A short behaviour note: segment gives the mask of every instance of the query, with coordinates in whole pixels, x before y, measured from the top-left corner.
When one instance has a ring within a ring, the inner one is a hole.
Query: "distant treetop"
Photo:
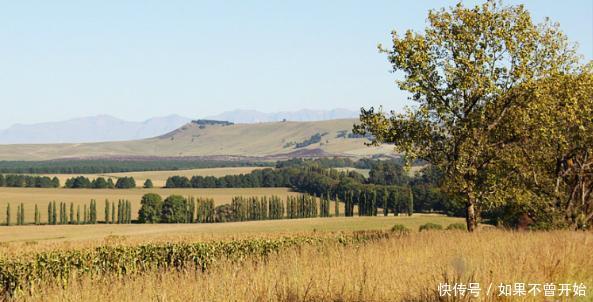
[[[227,121],[210,120],[202,119],[197,119],[199,120],[194,120],[191,122],[200,126],[213,125],[220,125],[225,126],[232,125],[235,123]]]

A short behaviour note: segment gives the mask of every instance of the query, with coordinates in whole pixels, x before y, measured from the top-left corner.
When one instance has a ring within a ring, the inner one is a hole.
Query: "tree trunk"
[[[466,207],[466,218],[467,228],[469,232],[473,232],[476,230],[477,226],[477,216],[475,206],[476,201],[474,198],[470,197],[469,196],[468,201]]]

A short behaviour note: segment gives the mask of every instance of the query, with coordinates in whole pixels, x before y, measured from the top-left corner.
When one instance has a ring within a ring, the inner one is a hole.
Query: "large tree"
[[[397,82],[400,89],[411,93],[411,98],[417,105],[402,114],[394,113],[386,114],[380,109],[361,109],[361,124],[354,127],[356,134],[373,134],[373,144],[394,143],[397,150],[403,153],[407,160],[421,158],[445,172],[444,188],[465,200],[468,231],[473,231],[477,226],[480,207],[484,202],[496,198],[504,188],[499,186],[494,165],[499,158],[502,149],[519,141],[515,136],[503,135],[507,130],[501,121],[507,119],[510,111],[522,108],[525,98],[515,97],[519,87],[540,79],[563,73],[570,73],[578,63],[578,57],[556,24],[547,22],[537,25],[533,23],[529,14],[523,6],[504,6],[495,1],[488,1],[482,5],[471,8],[467,8],[460,4],[452,8],[429,12],[427,29],[422,34],[408,30],[402,37],[396,32],[392,33],[393,46],[389,49],[379,48],[386,53],[395,73],[401,76]]]
[[[161,196],[157,194],[153,193],[148,193],[143,195],[141,201],[141,207],[139,211],[138,218],[141,223],[159,223],[160,219],[163,203]],[[108,203],[106,209],[106,218],[108,214]]]
[[[160,222],[165,223],[185,223],[187,218],[186,198],[178,195],[171,195],[165,199],[162,205],[161,213]]]

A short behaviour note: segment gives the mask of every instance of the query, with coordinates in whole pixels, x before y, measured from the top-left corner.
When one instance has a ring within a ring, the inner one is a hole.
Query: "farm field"
[[[230,188],[196,189],[189,188],[177,189],[154,188],[150,189],[75,189],[53,188],[9,188],[1,187],[0,192],[0,208],[3,214],[0,219],[0,223],[5,223],[5,216],[7,204],[11,204],[12,217],[16,217],[17,205],[23,202],[25,210],[25,222],[34,222],[34,206],[37,204],[41,213],[41,222],[47,222],[47,206],[50,201],[66,202],[69,208],[70,202],[74,203],[75,209],[80,204],[82,212],[83,205],[89,205],[91,198],[97,201],[98,220],[103,221],[104,205],[105,198],[112,202],[116,202],[120,199],[128,199],[132,204],[132,219],[136,219],[140,204],[141,197],[147,193],[158,193],[164,198],[170,195],[176,195],[210,198],[214,199],[216,204],[229,203],[234,196],[267,196],[276,195],[284,199],[288,196],[296,196],[301,194],[292,191],[288,188]]]
[[[115,181],[118,178],[127,176],[128,177],[134,177],[137,186],[141,188],[146,179],[151,179],[155,187],[164,187],[167,179],[172,176],[185,176],[189,178],[193,176],[209,176],[220,177],[228,175],[233,175],[246,174],[258,169],[264,169],[261,167],[224,167],[222,168],[207,168],[184,170],[154,171],[128,172],[97,174],[41,174],[47,176],[52,177],[56,176],[60,181],[61,186],[63,186],[68,178],[79,176],[84,176],[92,180],[98,177],[111,178]]]
[[[468,294],[463,301],[511,301],[500,296],[499,285],[517,282],[542,284],[547,283],[570,283],[570,296],[558,299],[569,301],[590,301],[591,289],[585,289],[585,297],[573,297],[572,285],[593,284],[593,260],[589,253],[593,247],[593,235],[589,232],[556,231],[552,232],[514,232],[499,230],[484,230],[473,234],[455,231],[412,232],[408,235],[391,236],[386,239],[373,240],[358,244],[345,244],[329,241],[320,245],[304,245],[287,248],[263,257],[253,256],[240,261],[224,259],[213,263],[205,273],[194,268],[154,270],[138,274],[124,275],[78,276],[76,282],[69,282],[64,286],[56,282],[44,282],[30,291],[21,292],[15,297],[17,301],[395,301],[443,301],[438,292],[438,283],[478,283],[480,287],[479,298],[470,298]],[[545,301],[542,291],[536,296],[525,295],[512,301]],[[66,249],[69,245],[59,242],[54,249]],[[321,236],[319,232],[306,234],[310,236]],[[177,237],[169,237],[173,242]]]
[[[463,222],[462,218],[447,217],[442,215],[416,214],[412,216],[345,217],[292,219],[220,223],[196,224],[120,224],[74,225],[20,226],[0,227],[0,242],[9,243],[48,243],[68,241],[101,241],[109,236],[124,236],[129,240],[139,242],[150,241],[171,240],[172,238],[197,240],[212,239],[232,239],[254,237],[288,235],[296,233],[371,230],[386,230],[397,223],[402,224],[413,230],[417,230],[420,225],[430,222],[440,224],[445,227],[449,224]]]

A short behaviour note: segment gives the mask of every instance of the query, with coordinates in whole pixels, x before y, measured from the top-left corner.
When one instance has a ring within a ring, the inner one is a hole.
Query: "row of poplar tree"
[[[63,202],[56,203],[55,201],[49,202],[47,208],[47,219],[45,224],[50,225],[77,224],[96,224],[98,220],[97,203],[95,200],[91,200],[89,205],[84,204],[81,212],[81,205],[77,205],[75,210],[75,206],[72,202],[68,205],[67,203]],[[128,200],[119,200],[117,204],[117,213],[115,202],[110,204],[109,200],[105,200],[105,207],[104,222],[112,224],[116,223],[121,224],[131,223],[132,211],[131,202]],[[16,225],[25,225],[25,208],[23,203],[17,206]],[[41,221],[41,213],[37,204],[35,204],[34,215],[34,224],[39,225],[43,224]],[[6,225],[12,225],[12,214],[10,202],[8,203],[6,211]]]
[[[163,200],[161,196],[153,193],[143,195],[139,212],[139,223],[197,223],[234,222],[256,220],[290,219],[303,218],[340,216],[340,206],[341,200],[338,195],[332,196],[328,193],[318,197],[306,194],[295,196],[289,196],[284,200],[277,196],[251,197],[237,196],[233,198],[230,203],[216,206],[213,199],[209,199],[189,197],[186,198],[178,195],[172,195]],[[379,206],[383,207],[382,215],[389,215],[388,202],[390,194],[384,192],[380,194],[365,191],[362,195],[357,192],[348,192],[344,201],[345,209],[344,216],[351,217],[357,212],[359,216],[377,216]],[[355,197],[358,202],[358,211],[355,211]],[[408,207],[412,208],[411,202]]]
[[[297,196],[288,196],[284,202],[279,196],[249,197],[237,196],[232,199],[231,203],[216,206],[213,199],[204,198],[184,197],[172,194],[163,201],[158,194],[150,193],[143,196],[139,213],[139,222],[144,223],[205,223],[237,221],[328,217],[333,216],[340,216],[340,202],[343,201],[345,207],[344,216],[350,217],[355,215],[355,205],[359,206],[357,212],[359,216],[377,216],[381,207],[383,215],[387,216],[390,212],[389,205],[401,205],[402,201],[391,199],[400,198],[401,194],[393,194],[386,190],[381,191],[367,190],[365,191],[347,191],[341,196],[337,194],[332,196],[329,192],[319,197],[305,194]],[[97,204],[96,200],[91,200],[90,205],[77,206],[76,211],[73,204],[50,202],[47,208],[47,224],[51,225],[64,224],[96,224],[98,219]],[[105,199],[104,208],[104,222],[110,224],[124,224],[132,222],[132,208],[130,200],[120,200],[116,203]],[[16,225],[25,225],[25,209],[22,202],[17,208]],[[413,203],[413,196],[410,192],[407,202],[407,209],[408,215],[412,215]],[[35,204],[35,212],[34,223],[38,225],[42,224],[39,208]],[[11,226],[11,207],[9,202],[6,213],[6,224]],[[401,210],[394,207],[390,211],[397,215]]]

